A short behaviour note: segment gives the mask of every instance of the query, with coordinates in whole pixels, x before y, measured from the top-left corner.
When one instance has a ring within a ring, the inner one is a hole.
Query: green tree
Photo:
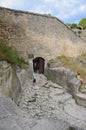
[[[70,25],[73,27],[77,27],[77,24],[73,23]]]
[[[67,26],[71,26],[71,23],[66,23]]]
[[[77,27],[77,24],[75,23],[68,23],[65,25],[75,28],[73,27]]]
[[[84,19],[81,19],[78,25],[84,27],[82,28],[86,29],[86,18],[82,18]]]

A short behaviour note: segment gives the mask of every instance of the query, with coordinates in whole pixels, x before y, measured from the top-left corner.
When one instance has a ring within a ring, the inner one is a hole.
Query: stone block
[[[61,67],[57,67],[55,68],[48,68],[45,73],[46,76],[51,80],[60,85],[64,87],[68,90],[70,94],[75,95],[79,90],[80,84],[81,84],[79,80],[77,80],[76,75],[75,73],[65,68]]]
[[[78,91],[79,93],[79,88],[81,83],[80,82],[80,81],[75,78],[74,78],[70,80],[69,79],[67,83],[68,91],[73,95],[75,95]]]
[[[78,104],[82,106],[86,107],[86,94],[78,93],[77,93],[75,97]]]

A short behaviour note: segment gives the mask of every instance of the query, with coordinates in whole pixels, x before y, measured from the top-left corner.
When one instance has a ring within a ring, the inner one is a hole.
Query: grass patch
[[[21,57],[19,55],[17,51],[12,49],[11,47],[7,46],[7,45],[0,42],[0,60],[5,60],[10,63],[16,65],[17,65],[21,67],[26,67],[24,66],[29,64]]]
[[[86,53],[83,54],[78,56],[79,61],[80,60],[82,60],[86,59]]]

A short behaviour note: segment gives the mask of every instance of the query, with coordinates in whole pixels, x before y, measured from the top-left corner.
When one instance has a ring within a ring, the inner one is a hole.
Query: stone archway
[[[44,69],[45,61],[42,57],[35,57],[37,58],[33,59],[33,68],[34,72],[43,73],[44,73]]]

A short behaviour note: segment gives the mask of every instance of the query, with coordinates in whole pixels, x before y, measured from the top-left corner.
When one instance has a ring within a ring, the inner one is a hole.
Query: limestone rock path
[[[85,108],[81,106],[77,105],[75,101],[69,93],[61,86],[52,82],[45,77],[45,76],[41,74],[37,74],[37,82],[34,84],[33,85],[32,79],[27,79],[26,83],[25,84],[22,89],[21,99],[19,105],[22,110],[27,112],[31,117],[36,118],[38,119],[51,117],[55,119],[60,119],[58,120],[64,121],[69,123],[73,126],[79,127],[85,129],[86,129],[86,108]],[[38,128],[37,130],[39,130]]]

